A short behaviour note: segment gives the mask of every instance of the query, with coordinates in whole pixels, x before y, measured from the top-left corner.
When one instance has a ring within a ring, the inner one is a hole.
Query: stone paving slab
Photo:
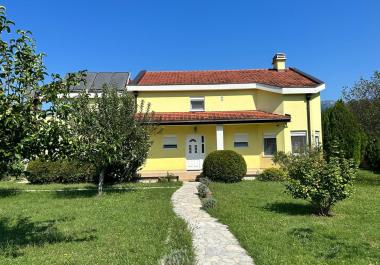
[[[175,213],[186,221],[190,228],[193,238],[193,242],[197,263],[199,265],[222,265],[226,264],[253,265],[253,260],[239,244],[237,240],[228,229],[228,227],[220,223],[216,219],[212,217],[205,211],[201,209],[201,203],[199,197],[196,195],[198,182],[185,182],[182,187],[173,194],[172,199]]]

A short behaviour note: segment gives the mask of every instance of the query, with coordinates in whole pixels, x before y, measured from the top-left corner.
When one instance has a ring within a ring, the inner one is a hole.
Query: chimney
[[[273,68],[274,70],[281,71],[286,69],[286,63],[285,65],[286,60],[286,56],[285,53],[276,53],[274,57],[272,62]]]

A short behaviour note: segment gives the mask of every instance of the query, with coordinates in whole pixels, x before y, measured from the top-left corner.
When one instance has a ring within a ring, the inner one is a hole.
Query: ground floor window
[[[315,147],[319,148],[320,146],[320,132],[319,131],[315,131]]]
[[[274,134],[267,134],[265,135],[264,136],[264,155],[267,156],[272,156],[277,152],[277,148],[276,137]]]
[[[303,153],[306,151],[307,143],[306,131],[293,131],[292,130],[291,135],[292,153],[299,154],[299,153]]]
[[[168,136],[164,136],[163,141],[163,148],[166,149],[176,149],[177,147],[177,137],[174,135],[166,135]]]
[[[238,133],[240,134],[235,134],[234,137],[234,146],[235,148],[248,147],[248,134],[244,133]]]

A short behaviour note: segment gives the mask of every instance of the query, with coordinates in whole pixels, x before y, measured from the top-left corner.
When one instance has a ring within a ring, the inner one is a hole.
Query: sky
[[[252,0],[216,1],[206,0],[146,1],[112,0],[105,1],[41,0],[3,0],[1,4],[6,6],[8,18],[16,22],[16,28],[24,29],[32,31],[39,51],[47,54],[45,61],[49,72],[63,74],[79,70],[100,71],[130,71],[133,77],[141,70],[201,70],[270,68],[273,55],[277,52],[285,52],[287,56],[287,66],[296,67],[326,82],[326,89],[322,93],[322,100],[339,99],[343,87],[352,86],[360,77],[369,78],[375,70],[380,70],[380,0],[320,0],[316,1],[294,0],[282,0],[260,1]]]

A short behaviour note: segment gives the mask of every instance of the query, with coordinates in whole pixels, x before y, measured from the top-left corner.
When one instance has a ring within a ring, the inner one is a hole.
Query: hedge
[[[74,183],[89,182],[93,182],[96,175],[96,171],[95,167],[90,164],[78,161],[68,160],[48,161],[34,160],[29,162],[27,169],[27,178],[30,183],[35,184],[58,183]]]

